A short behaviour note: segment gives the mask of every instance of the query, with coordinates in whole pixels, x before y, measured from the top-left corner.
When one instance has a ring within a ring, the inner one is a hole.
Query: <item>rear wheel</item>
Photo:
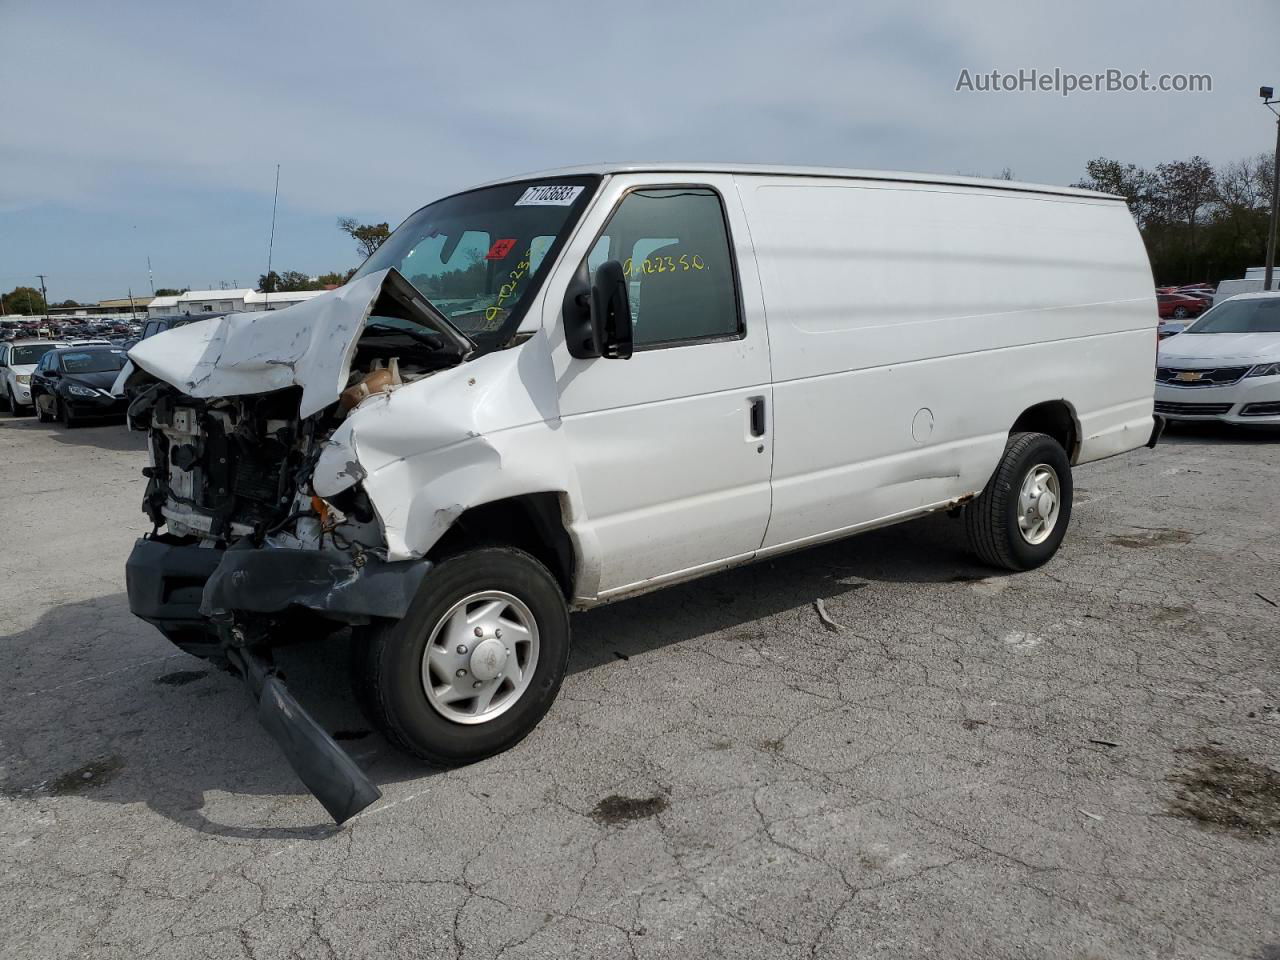
[[[966,531],[972,548],[985,563],[1011,570],[1028,570],[1044,564],[1056,553],[1070,520],[1073,490],[1070,464],[1065,451],[1056,440],[1042,433],[1017,433],[1010,436],[1000,463],[984,492],[965,509]]]
[[[1187,308],[1179,305],[1173,312],[1173,316],[1178,319],[1184,319],[1189,316],[1189,312]]]
[[[361,669],[357,672],[358,696],[373,721],[394,744],[430,764],[448,765],[477,761],[515,745],[533,729],[554,701],[567,668],[569,649],[568,611],[560,588],[552,574],[532,556],[516,549],[496,547],[472,550],[444,560],[428,574],[405,619],[372,626],[353,639]]]

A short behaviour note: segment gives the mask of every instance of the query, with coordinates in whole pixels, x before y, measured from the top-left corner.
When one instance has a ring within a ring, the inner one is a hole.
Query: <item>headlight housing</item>
[[[31,375],[16,375],[16,382],[20,384],[29,384],[31,379]]]
[[[1245,377],[1280,376],[1280,362],[1273,362],[1271,363],[1257,365],[1250,369]]]
[[[85,398],[96,398],[100,395],[97,391],[90,388],[70,383],[67,387],[67,392],[73,396]]]

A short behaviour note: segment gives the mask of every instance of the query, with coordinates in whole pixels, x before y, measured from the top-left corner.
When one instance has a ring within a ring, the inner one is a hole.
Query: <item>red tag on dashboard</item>
[[[493,243],[486,256],[485,260],[500,260],[505,258],[516,244],[517,238],[503,238],[497,240]]]

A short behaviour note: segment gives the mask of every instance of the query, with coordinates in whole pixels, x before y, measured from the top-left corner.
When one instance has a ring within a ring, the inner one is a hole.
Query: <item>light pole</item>
[[[1264,103],[1277,117],[1277,136],[1275,152],[1273,158],[1273,185],[1266,251],[1264,282],[1264,290],[1271,290],[1275,262],[1277,235],[1277,222],[1280,217],[1280,113],[1275,106],[1279,101],[1274,98],[1274,88],[1263,85],[1258,92]]]
[[[40,278],[42,299],[44,302],[44,318],[47,324],[49,320],[47,295],[45,287],[45,275],[41,274],[37,274],[39,280]]]

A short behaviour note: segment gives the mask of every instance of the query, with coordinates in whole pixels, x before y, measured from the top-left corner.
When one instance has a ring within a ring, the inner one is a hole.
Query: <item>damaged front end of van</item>
[[[233,314],[186,326],[142,342],[132,350],[126,382],[131,426],[148,431],[149,462],[143,508],[153,530],[136,542],[126,568],[131,611],[158,628],[182,650],[214,661],[242,676],[258,705],[259,718],[280,743],[295,771],[339,824],[376,800],[381,794],[351,759],[287,692],[272,663],[271,648],[338,627],[404,617],[431,563],[405,545],[396,498],[372,499],[364,483],[372,467],[360,460],[358,419],[408,385],[462,365],[476,347],[392,268],[358,278],[341,289],[278,313]],[[432,423],[427,415],[404,431],[419,450],[450,444],[467,426]]]

